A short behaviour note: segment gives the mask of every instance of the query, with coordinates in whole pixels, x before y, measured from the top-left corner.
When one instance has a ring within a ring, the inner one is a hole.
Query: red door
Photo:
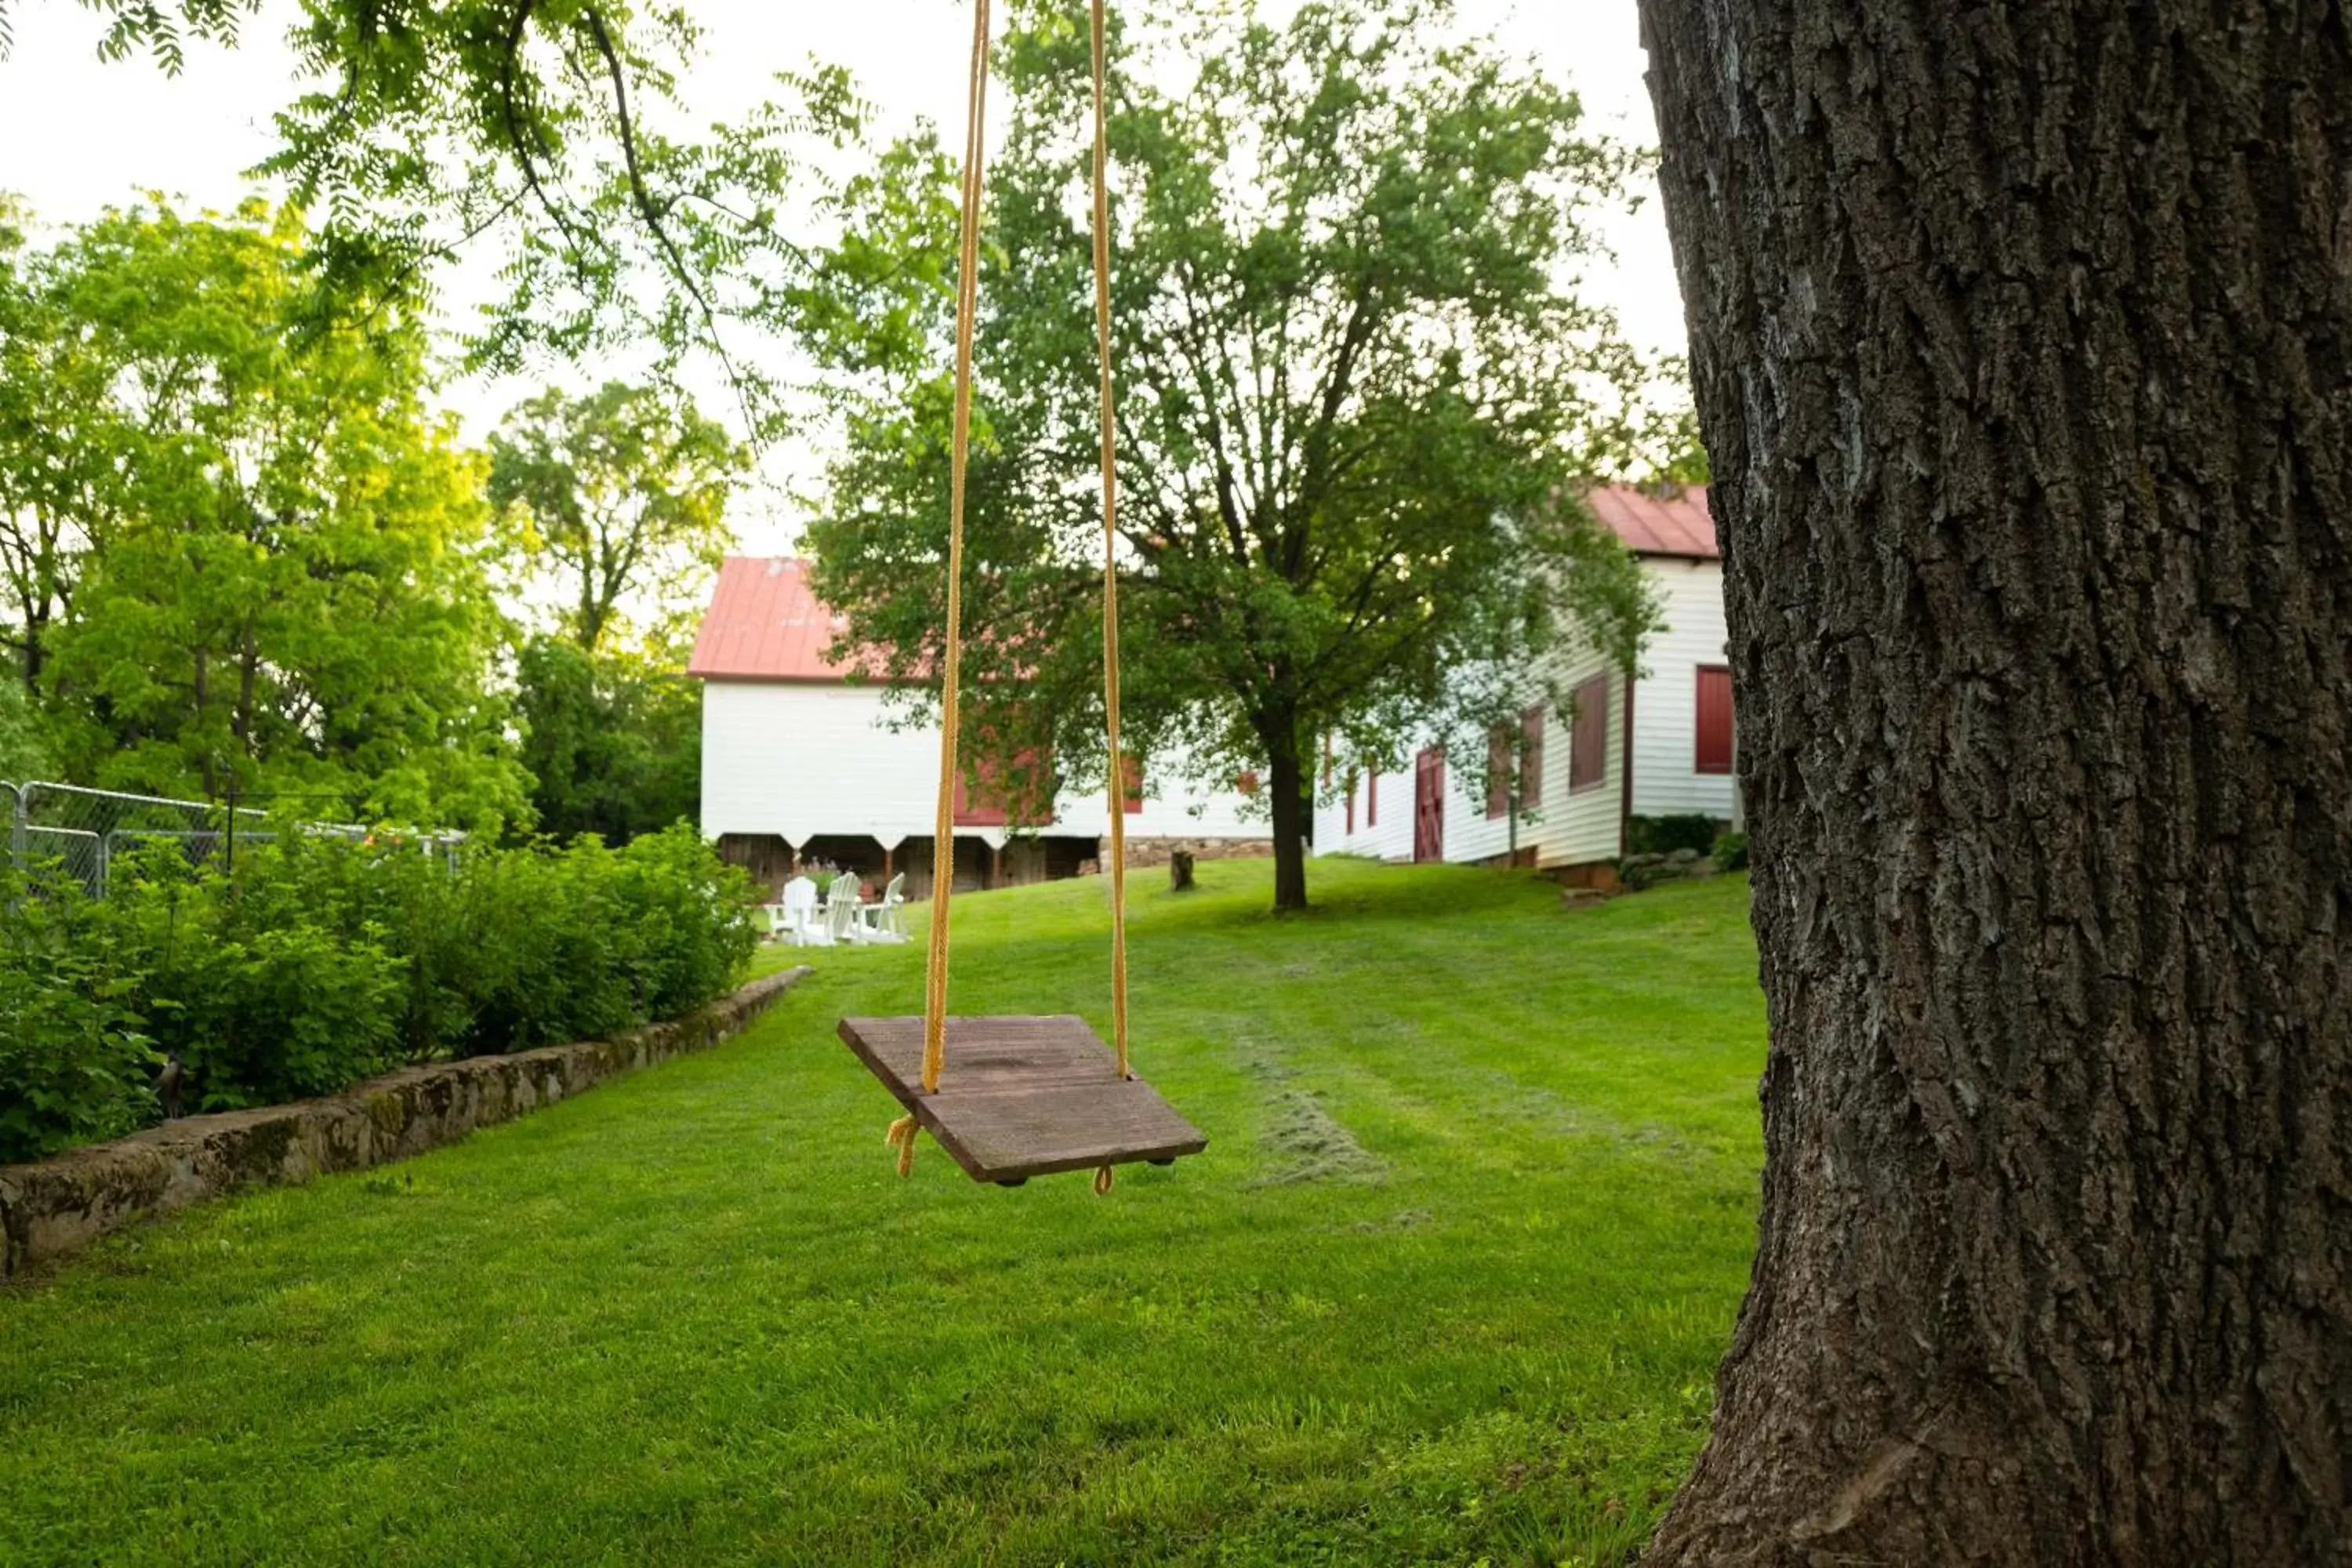
[[[1415,798],[1413,844],[1414,861],[1440,861],[1444,859],[1444,762],[1442,748],[1427,748],[1418,754],[1415,764]]]

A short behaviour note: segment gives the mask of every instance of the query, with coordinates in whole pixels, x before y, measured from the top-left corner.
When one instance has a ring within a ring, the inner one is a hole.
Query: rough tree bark
[[[1697,402],[1714,465],[1770,1033],[1760,1254],[1721,1380],[1713,1437],[1644,1563],[2300,1564],[2352,1562],[2352,51],[2341,6],[2288,0],[1643,0],[1668,216],[1688,307]]]

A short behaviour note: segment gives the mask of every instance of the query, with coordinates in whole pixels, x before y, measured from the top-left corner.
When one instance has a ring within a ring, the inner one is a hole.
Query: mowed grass
[[[919,1010],[921,946],[810,953],[817,973],[740,1038],[400,1166],[241,1197],[121,1237],[48,1279],[0,1292],[0,1563],[1612,1563],[1634,1551],[1696,1448],[1752,1250],[1762,1019],[1742,878],[1681,885],[1573,912],[1523,874],[1324,861],[1311,867],[1317,913],[1272,919],[1264,865],[1203,864],[1196,894],[1136,877],[1131,923],[1137,1067],[1209,1133],[1209,1152],[1169,1170],[1126,1167],[1107,1200],[1080,1173],[1005,1189],[975,1185],[928,1139],[903,1183],[881,1138],[895,1108],[832,1032],[840,1014]],[[1108,1013],[1105,888],[1090,879],[959,900],[953,978],[957,1011]]]

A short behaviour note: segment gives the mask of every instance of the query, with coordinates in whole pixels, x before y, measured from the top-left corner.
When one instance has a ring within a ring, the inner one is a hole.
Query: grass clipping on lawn
[[[1722,878],[1566,911],[1553,886],[1524,874],[1325,860],[1311,867],[1317,911],[1275,919],[1265,863],[1203,863],[1196,893],[1137,889],[1132,923],[1136,1068],[1210,1136],[1208,1152],[1169,1170],[1137,1168],[1097,1200],[1082,1174],[997,1190],[931,1158],[902,1183],[879,1136],[896,1108],[832,1032],[842,1014],[909,1012],[921,998],[921,946],[762,953],[766,966],[807,957],[817,972],[738,1039],[382,1173],[253,1194],[116,1237],[35,1289],[0,1291],[0,1562],[508,1563],[1625,1562],[1696,1449],[1752,1249],[1764,1029],[1742,878]],[[1105,1024],[1108,946],[1102,882],[1087,879],[958,900],[955,1010],[1080,1014]]]

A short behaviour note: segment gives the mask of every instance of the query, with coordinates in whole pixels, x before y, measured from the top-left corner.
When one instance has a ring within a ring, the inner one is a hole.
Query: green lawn
[[[832,1033],[837,1015],[919,1009],[920,946],[814,953],[817,972],[745,1037],[406,1164],[224,1203],[119,1237],[44,1282],[0,1292],[0,1563],[1620,1563],[1695,1451],[1751,1251],[1763,1019],[1742,878],[1675,886],[1577,912],[1521,874],[1317,862],[1315,915],[1270,919],[1264,865],[1202,865],[1203,891],[1179,898],[1139,876],[1132,919],[1137,1067],[1209,1133],[1209,1152],[1170,1170],[1127,1168],[1106,1200],[1079,1173],[1005,1190],[974,1185],[928,1140],[903,1184],[881,1139],[895,1109]],[[1104,884],[1091,879],[958,900],[957,1010],[1107,1013]]]

